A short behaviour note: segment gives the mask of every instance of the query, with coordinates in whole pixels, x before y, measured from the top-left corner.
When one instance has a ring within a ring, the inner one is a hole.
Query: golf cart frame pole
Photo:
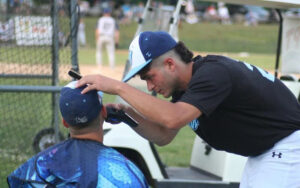
[[[281,51],[282,35],[282,28],[283,20],[281,12],[279,9],[276,9],[277,14],[278,12],[279,20],[279,26],[278,37],[276,58],[275,71],[275,77],[278,77],[279,68],[279,64]]]
[[[79,0],[70,0],[70,4],[71,20],[70,26],[71,30],[71,58],[72,70],[73,70],[79,73],[78,56],[78,43],[77,36],[79,23],[80,17],[80,13],[79,6],[77,2]]]
[[[147,2],[145,6],[145,8],[143,12],[142,18],[139,18],[138,22],[138,26],[135,34],[134,37],[138,35],[142,30],[145,18],[148,16],[148,12],[150,12],[154,10],[152,9],[154,8],[150,7],[152,0],[147,0]],[[129,62],[129,58],[127,58],[125,65],[125,67],[123,72],[122,81],[123,79],[127,73],[130,67],[131,67],[131,63]]]
[[[7,0],[6,5],[6,20],[7,22],[10,18],[11,17],[12,9],[10,5],[10,1],[8,0]]]
[[[141,32],[143,24],[144,24],[144,21],[148,14],[148,12],[150,12],[154,10],[152,9],[154,8],[150,7],[152,2],[152,0],[148,0],[145,6],[145,11],[143,13],[142,18],[139,19],[138,23],[138,27],[136,32],[135,35],[136,36]]]
[[[177,3],[176,8],[171,19],[170,18],[170,23],[169,34],[172,36],[174,36],[174,32],[178,23],[178,22],[180,18],[179,13],[180,15],[180,11],[183,1],[184,0],[179,0]]]

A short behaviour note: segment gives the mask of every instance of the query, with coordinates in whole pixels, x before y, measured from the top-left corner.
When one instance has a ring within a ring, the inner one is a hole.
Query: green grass
[[[78,55],[79,64],[82,65],[95,65],[96,60],[95,55],[96,49],[92,48],[80,48]],[[128,56],[128,54],[127,50],[116,50],[115,55],[115,59],[117,67],[118,66],[124,66]],[[106,51],[104,54],[103,52],[103,58],[104,66],[108,66],[108,59]]]
[[[246,57],[241,53],[235,53],[209,52],[195,52],[195,55],[200,55],[204,56],[210,54],[215,54],[224,55],[229,57],[235,59],[241,60],[268,70],[273,70],[275,67],[275,54],[270,54],[252,53],[248,53]],[[78,58],[80,63],[80,65],[95,65],[95,49],[91,48],[81,48],[78,54]],[[128,56],[128,51],[126,50],[117,50],[116,53],[116,64],[120,66],[124,66]],[[107,55],[108,54],[104,53],[104,65],[108,66]]]
[[[156,146],[156,148],[158,151],[161,159],[163,163],[167,166],[188,166],[191,155],[194,139],[196,135],[189,126],[184,126],[186,127],[182,128],[172,142],[168,145],[162,147]]]
[[[275,68],[275,60],[276,58],[274,54],[265,54],[249,53],[246,57],[242,54],[240,53],[213,53],[215,54],[224,55],[229,57],[235,59],[249,63],[262,68],[269,71],[273,71]],[[209,53],[207,54],[212,54],[210,53]]]
[[[196,24],[192,25],[188,24],[183,24],[182,28],[179,31],[179,37],[190,49],[194,51],[215,52],[240,52],[263,53],[275,53],[276,51],[277,29],[278,31],[277,25],[261,25],[257,27],[246,27],[242,25],[225,25],[206,23],[201,24]]]
[[[277,44],[278,26],[275,24],[260,25],[256,27],[247,27],[240,24],[224,25],[209,23],[189,24],[183,22],[179,30],[179,39],[185,43],[192,51],[207,52],[240,52],[263,53],[261,54],[270,53],[275,53]],[[120,49],[127,49],[130,43],[133,38],[137,28],[137,24],[135,22],[125,26],[120,24]],[[84,21],[86,25],[86,34],[88,47],[95,48],[95,35],[94,35],[97,18],[86,17]]]
[[[51,126],[51,103],[50,105],[51,98],[50,94],[14,93],[1,93],[0,113],[4,115],[0,115],[0,139],[1,137],[0,143],[1,147],[0,156],[0,187],[6,187],[5,179],[8,174],[19,165],[27,159],[34,154],[32,147],[33,140],[36,133],[44,128]]]
[[[32,46],[34,47],[1,47],[0,50],[0,62],[18,63],[23,64],[46,64],[51,63],[51,47],[38,47]]]
[[[277,25],[261,25],[257,27],[246,27],[242,25],[223,25],[207,23],[200,23],[191,25],[184,22],[179,30],[179,37],[191,50],[201,52],[229,52],[233,53],[244,52],[264,54],[275,54],[277,42],[276,44],[278,30]],[[0,47],[0,62],[12,62],[25,64],[34,63],[43,64],[51,62],[51,47],[22,47],[12,48],[6,47],[4,48]],[[82,64],[95,64],[95,27],[97,22],[97,18],[87,17],[84,19],[86,26],[87,47],[80,48],[79,55],[79,62]],[[133,38],[138,24],[134,23],[125,26],[120,24],[120,42],[119,47],[123,50],[127,50],[130,43]],[[120,57],[118,53],[116,57],[117,62],[124,62],[128,55],[124,52]],[[63,49],[67,51],[71,50],[67,48]],[[107,58],[104,52],[104,58]],[[61,54],[61,59],[63,58]]]

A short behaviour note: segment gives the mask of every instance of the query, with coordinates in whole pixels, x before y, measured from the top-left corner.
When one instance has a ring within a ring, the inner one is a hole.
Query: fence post
[[[77,3],[77,0],[70,0],[70,10],[71,18],[70,22],[71,26],[71,57],[72,69],[77,72],[79,72],[78,59],[77,53],[78,51],[78,45],[77,36],[79,20],[80,18],[79,13],[79,7]]]
[[[59,65],[59,31],[58,10],[58,5],[57,0],[53,0],[52,3],[51,9],[52,25],[53,29],[52,42],[52,85],[54,86],[58,86],[59,80],[58,75],[59,77],[59,71],[58,73]],[[52,93],[52,105],[53,109],[52,116],[52,124],[55,131],[55,143],[59,143],[59,110],[58,106],[60,105],[58,104],[59,98],[59,93]]]

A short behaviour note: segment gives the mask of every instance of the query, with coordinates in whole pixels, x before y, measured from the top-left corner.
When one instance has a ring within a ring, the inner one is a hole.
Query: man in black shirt
[[[216,149],[225,151],[249,157],[241,183],[241,187],[296,187],[300,185],[300,156],[300,106],[296,98],[286,86],[272,75],[258,67],[222,56],[209,55],[205,57],[198,56],[193,59],[193,53],[181,42],[176,42],[167,32],[143,32],[132,41],[129,50],[129,59],[131,63],[131,68],[122,81],[126,82],[138,73],[142,80],[145,80],[149,91],[154,91],[162,95],[166,98],[173,97],[171,102],[156,98],[134,88],[125,83],[121,82],[99,75],[86,76],[79,81],[78,87],[86,84],[90,84],[82,93],[95,89],[111,94],[118,95],[131,105],[131,107],[116,103],[115,107],[124,110],[138,121],[140,125],[133,129],[147,139],[159,145],[165,145],[171,142],[181,128],[187,124],[194,130],[196,134]]]

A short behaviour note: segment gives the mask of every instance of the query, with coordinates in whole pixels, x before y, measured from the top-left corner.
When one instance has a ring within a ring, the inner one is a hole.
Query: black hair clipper
[[[105,120],[107,122],[114,124],[120,123],[121,121],[132,127],[137,127],[138,125],[138,123],[130,116],[122,110],[118,110],[114,108],[110,107],[108,107],[106,108],[107,112],[107,116]]]
[[[70,71],[69,69],[68,75],[69,73],[69,77],[70,75],[73,79],[78,80],[82,78],[82,76],[78,73],[71,69]]]

